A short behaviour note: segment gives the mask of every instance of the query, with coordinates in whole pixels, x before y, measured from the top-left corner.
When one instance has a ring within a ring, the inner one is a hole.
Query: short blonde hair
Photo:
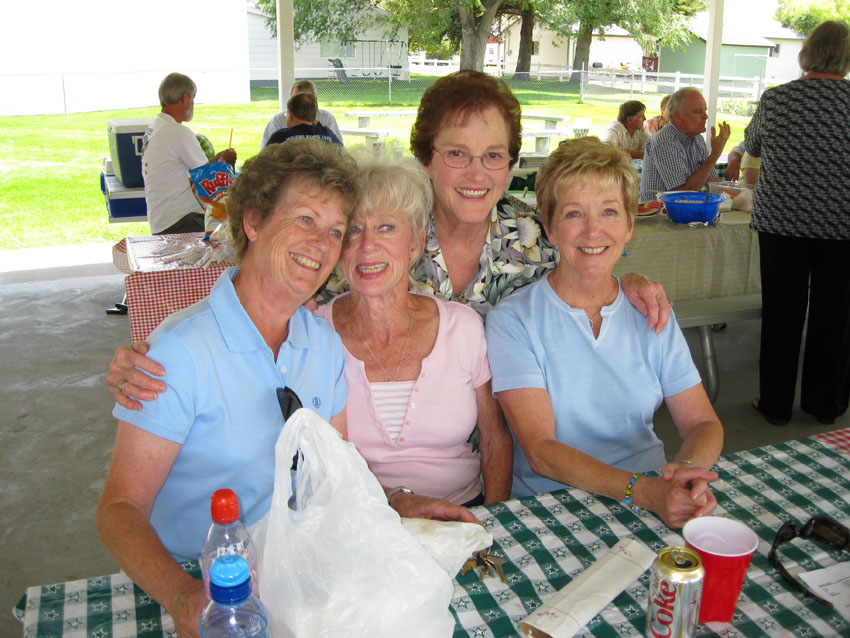
[[[621,190],[623,200],[628,218],[628,227],[632,227],[637,209],[639,186],[639,179],[629,157],[615,146],[601,142],[598,137],[590,136],[563,142],[546,160],[540,170],[536,180],[536,194],[540,212],[544,226],[548,229],[555,211],[557,204],[565,189],[580,179],[590,178],[598,182],[600,186],[618,186]]]
[[[350,155],[339,145],[327,143],[316,138],[296,138],[281,144],[269,145],[257,155],[245,162],[228,195],[227,206],[230,229],[236,254],[236,261],[240,263],[248,248],[249,240],[245,234],[243,223],[244,216],[249,210],[256,214],[260,226],[265,224],[293,179],[300,179],[325,191],[336,192],[343,198],[347,223],[358,200],[357,167]]]
[[[421,231],[426,229],[434,204],[433,189],[429,177],[419,162],[412,158],[396,158],[391,151],[384,149],[377,154],[368,149],[354,154],[359,172],[357,177],[360,194],[360,200],[353,217],[385,211],[397,212],[403,214],[409,222],[418,245],[412,264],[419,260],[424,250]]]
[[[844,22],[834,21],[825,21],[818,25],[809,35],[805,41],[798,55],[798,61],[802,70],[834,74],[844,77],[850,72],[850,29]]]

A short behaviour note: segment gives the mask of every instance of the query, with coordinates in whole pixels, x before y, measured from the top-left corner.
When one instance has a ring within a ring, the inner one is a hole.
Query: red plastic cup
[[[732,619],[743,582],[753,554],[758,544],[758,536],[743,523],[731,519],[710,516],[693,519],[686,523],[682,532],[687,546],[698,552],[701,557],[705,573],[699,617],[699,622],[728,622]]]

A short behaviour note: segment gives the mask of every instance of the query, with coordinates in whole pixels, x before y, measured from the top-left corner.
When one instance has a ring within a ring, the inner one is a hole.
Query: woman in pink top
[[[461,304],[410,291],[410,270],[423,252],[428,216],[433,206],[433,194],[428,177],[416,160],[393,160],[364,156],[359,163],[362,198],[346,234],[339,266],[352,291],[339,296],[316,312],[330,321],[342,339],[346,357],[348,439],[355,444],[390,496],[391,505],[404,516],[409,506],[421,515],[423,497],[433,501],[435,510],[445,501],[464,506],[501,501],[509,498],[512,464],[512,439],[492,394],[482,321],[475,311]],[[477,426],[481,453],[474,451],[469,438]]]

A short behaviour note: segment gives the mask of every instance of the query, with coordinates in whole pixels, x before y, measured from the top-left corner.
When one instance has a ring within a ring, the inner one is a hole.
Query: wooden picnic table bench
[[[369,127],[371,118],[376,117],[416,117],[418,111],[412,110],[399,110],[395,111],[367,111],[347,112],[344,114],[348,117],[358,117],[358,126],[364,129]]]

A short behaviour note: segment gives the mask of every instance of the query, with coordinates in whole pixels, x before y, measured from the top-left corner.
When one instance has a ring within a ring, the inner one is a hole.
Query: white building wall
[[[772,42],[778,43],[780,47],[779,56],[768,58],[766,68],[766,80],[770,83],[783,83],[799,77],[801,73],[798,61],[798,55],[802,47],[803,40],[788,40],[769,38]]]
[[[22,2],[5,2],[3,18],[0,22],[0,59],[4,60],[0,74],[0,115],[78,112],[158,105],[157,91],[160,81],[168,72],[179,71],[191,76],[198,85],[198,102],[231,103],[249,101],[247,26],[245,4],[229,0],[149,0],[142,5],[128,0],[45,0],[37,4]]]
[[[641,67],[643,53],[641,48],[630,36],[608,35],[603,39],[594,34],[590,49],[590,63],[599,62],[606,68],[627,65],[637,69]],[[533,40],[539,42],[539,53],[532,56],[531,69],[550,70],[556,68],[571,68],[575,49],[575,38],[561,37],[550,31],[535,28]],[[518,55],[520,38],[519,22],[503,33],[506,72],[511,72],[515,67]]]
[[[407,30],[403,29],[394,37],[399,43],[387,43],[382,27],[367,30],[359,34],[350,57],[343,55],[331,56],[339,57],[349,75],[353,77],[370,76],[386,77],[386,72],[375,72],[373,67],[402,66],[402,72],[408,71]],[[272,37],[265,25],[265,17],[255,10],[249,9],[247,15],[251,73],[251,81],[276,81],[278,60],[277,47],[277,39]],[[328,55],[322,55],[322,46],[318,41],[295,47],[295,70],[297,79],[322,79],[334,76]]]

